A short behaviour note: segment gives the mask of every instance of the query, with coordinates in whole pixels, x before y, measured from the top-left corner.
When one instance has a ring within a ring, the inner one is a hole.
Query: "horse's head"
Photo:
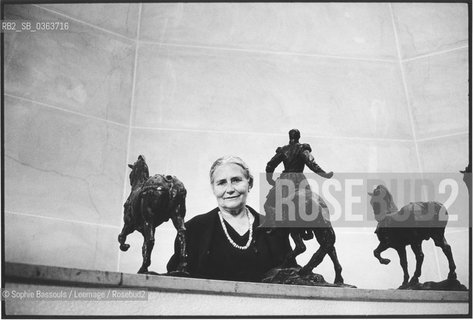
[[[395,212],[399,211],[393,200],[393,198],[388,189],[383,185],[379,185],[374,188],[373,192],[367,192],[371,196],[370,203],[372,205],[375,216],[375,218],[378,222],[384,219],[387,213]]]
[[[143,155],[139,155],[137,160],[133,165],[129,164],[128,165],[132,170],[130,173],[129,177],[130,179],[130,183],[132,187],[136,185],[136,184],[144,181],[148,179],[149,177],[149,171],[145,159]]]

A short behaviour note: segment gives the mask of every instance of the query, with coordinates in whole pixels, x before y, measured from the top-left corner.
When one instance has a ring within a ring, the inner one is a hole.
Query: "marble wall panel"
[[[420,157],[424,171],[427,172],[454,172],[456,173],[460,170],[464,170],[468,163],[469,142],[468,133],[460,135],[437,139],[423,141],[418,143]]]
[[[73,20],[68,31],[42,32],[31,33],[26,32],[5,34],[5,49],[7,58],[5,68],[5,92],[14,95],[73,111],[125,124],[129,124],[135,46],[133,42],[101,31]],[[49,21],[68,21],[67,19],[31,5],[6,5],[4,18],[18,20]]]
[[[392,59],[397,57],[391,15],[387,4],[373,3],[368,4],[334,3],[201,3],[176,3],[174,4],[143,4],[140,38],[144,40],[189,45],[223,47],[243,49],[294,52],[329,55],[337,55],[355,57]]]
[[[325,167],[329,167],[333,172],[359,172],[363,173],[384,172],[419,172],[420,170],[417,159],[414,143],[410,141],[382,140],[341,139],[340,139],[323,138],[315,139],[316,143],[311,143],[314,155],[326,164]],[[304,140],[308,141],[309,137]]]
[[[468,96],[468,49],[466,48],[443,54],[415,60],[405,63],[406,84],[408,89],[410,102],[412,107],[415,129],[417,134],[417,138],[424,138],[468,131],[468,111],[469,107]]]
[[[128,128],[54,109],[7,96],[5,100],[5,210],[76,220],[116,225],[121,221],[123,198],[123,185],[125,177],[126,155]]]
[[[40,6],[69,16],[73,18],[81,20],[91,24],[123,35],[134,39],[137,33],[139,4],[123,3],[89,3],[75,4],[72,3],[68,4],[41,4]]]
[[[407,58],[438,51],[461,47],[468,45],[468,3],[396,3],[392,5],[401,49],[402,57]]]
[[[117,252],[113,249],[117,247],[116,237],[119,229],[64,221],[39,217],[16,214],[11,214],[7,212],[5,216],[5,260],[11,262],[79,268],[96,270],[117,271]]]
[[[139,47],[139,59],[137,73],[134,126],[252,132],[287,133],[287,127],[298,127],[305,135],[309,135],[412,139],[411,130],[398,64],[381,62],[367,62],[307,57],[273,55],[242,52],[168,47],[144,44]]]

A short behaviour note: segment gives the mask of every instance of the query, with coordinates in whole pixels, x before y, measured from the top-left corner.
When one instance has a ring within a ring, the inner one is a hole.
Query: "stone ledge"
[[[469,303],[469,292],[451,291],[418,291],[380,290],[345,288],[317,287],[260,283],[254,283],[184,278],[165,276],[130,274],[125,273],[78,269],[49,266],[14,263],[6,262],[4,276],[5,282],[15,282],[37,284],[47,284],[63,286],[77,286],[137,288],[145,288],[150,291],[189,293],[274,298],[332,300],[346,301],[413,302],[426,302],[430,303],[453,302]]]

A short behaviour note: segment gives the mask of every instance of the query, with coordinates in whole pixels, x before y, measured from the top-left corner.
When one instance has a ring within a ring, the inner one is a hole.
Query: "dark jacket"
[[[218,207],[207,213],[196,216],[186,223],[186,239],[188,259],[188,271],[192,277],[205,278],[209,277],[204,275],[208,268],[210,249],[213,234],[219,218],[218,213]],[[280,232],[273,232],[269,234],[262,228],[257,228],[254,232],[253,239],[260,239],[257,241],[267,241],[271,257],[271,267],[277,267],[282,263],[286,255],[292,250],[288,237],[281,236]],[[168,263],[167,268],[168,272],[175,270],[179,262],[179,248],[177,239],[176,237],[175,248],[175,252]],[[262,218],[253,208],[247,207],[252,215],[257,219]]]

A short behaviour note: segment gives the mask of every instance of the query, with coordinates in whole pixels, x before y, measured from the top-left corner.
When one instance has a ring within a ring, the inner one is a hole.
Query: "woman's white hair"
[[[214,173],[217,168],[223,165],[228,164],[235,164],[239,166],[243,169],[244,175],[249,181],[249,185],[251,189],[252,188],[254,179],[252,174],[251,173],[247,164],[239,157],[231,155],[227,155],[229,156],[224,156],[217,159],[212,165],[209,173],[211,185],[214,181]]]

